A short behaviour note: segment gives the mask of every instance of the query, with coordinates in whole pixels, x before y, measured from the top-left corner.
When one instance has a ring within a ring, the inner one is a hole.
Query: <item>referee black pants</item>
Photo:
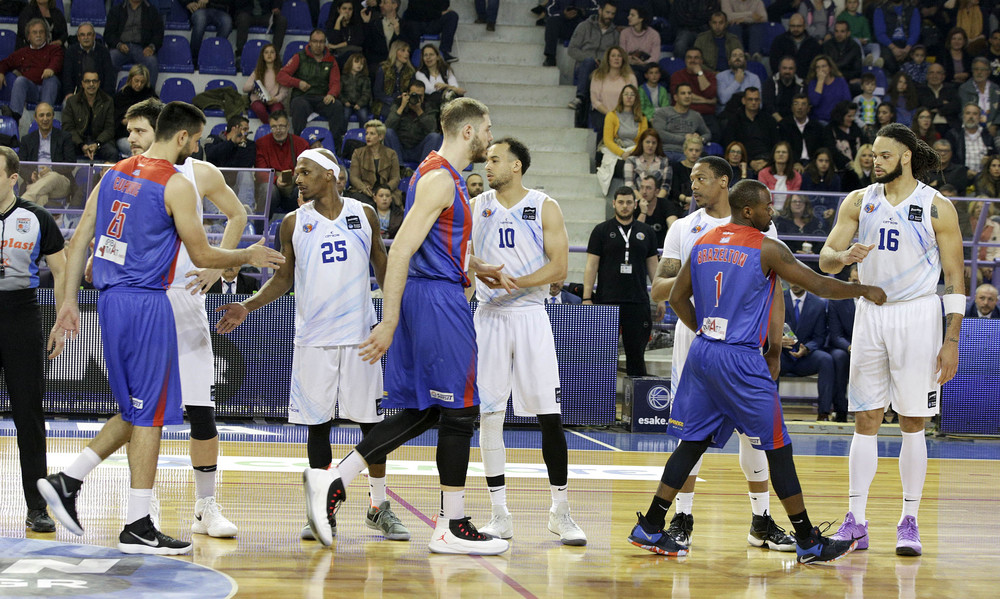
[[[626,359],[626,375],[631,376],[647,376],[644,358],[645,349],[649,340],[652,322],[650,308],[648,302],[642,303],[624,303],[619,305],[619,321],[623,347]]]
[[[36,301],[34,288],[14,291],[0,292],[0,363],[10,401],[12,415],[16,430],[24,495],[28,509],[44,509],[47,505],[37,489],[37,479],[47,476],[45,427],[42,400],[44,389],[44,344],[40,311]]]

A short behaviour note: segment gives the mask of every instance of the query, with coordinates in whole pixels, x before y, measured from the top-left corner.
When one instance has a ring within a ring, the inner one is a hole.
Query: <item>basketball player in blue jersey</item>
[[[864,301],[858,302],[852,338],[848,392],[849,410],[855,414],[855,430],[849,457],[849,511],[834,538],[858,538],[860,550],[869,547],[866,504],[878,461],[877,435],[887,405],[898,414],[902,439],[899,466],[903,495],[902,515],[897,525],[897,555],[921,555],[922,548],[916,519],[927,469],[927,452],[924,428],[926,419],[939,413],[941,385],[952,379],[957,372],[960,329],[965,310],[964,265],[962,238],[954,205],[934,189],[917,180],[939,170],[939,155],[904,126],[892,123],[880,129],[873,145],[875,183],[848,195],[840,207],[837,221],[820,254],[820,266],[825,272],[836,273],[856,262],[861,283],[882,285],[889,299],[883,307]],[[946,321],[942,339],[942,302],[936,290],[943,269],[945,287],[943,301]]]
[[[308,514],[322,543],[330,544],[333,535],[328,523],[346,497],[345,487],[370,463],[378,462],[398,446],[438,424],[437,464],[441,485],[441,510],[428,548],[435,553],[491,555],[506,552],[509,542],[479,533],[465,514],[464,491],[474,422],[480,411],[476,381],[477,347],[472,316],[462,288],[470,286],[467,270],[470,265],[481,279],[510,291],[516,288],[500,266],[490,265],[467,253],[472,221],[467,191],[460,173],[470,162],[483,162],[492,139],[488,107],[471,98],[460,98],[448,103],[441,111],[442,147],[422,161],[411,181],[406,202],[406,215],[389,253],[385,279],[383,318],[360,348],[362,357],[374,364],[388,351],[385,406],[403,410],[379,423],[338,466],[329,470],[309,469],[304,473]]]
[[[337,404],[340,416],[358,423],[365,435],[383,418],[379,405],[383,396],[381,363],[368,363],[360,358],[357,346],[365,340],[376,320],[369,280],[369,263],[380,286],[384,283],[386,254],[375,209],[356,200],[339,195],[337,181],[341,171],[332,152],[311,148],[298,156],[294,174],[299,191],[300,207],[283,218],[279,232],[285,264],[257,293],[241,303],[229,303],[216,309],[225,312],[216,329],[226,334],[244,321],[250,311],[263,307],[288,292],[295,285],[296,324],[288,422],[308,425],[307,452],[311,468],[328,468],[333,460],[329,437]],[[369,463],[370,506],[365,523],[391,540],[409,540],[410,534],[392,511],[386,494],[385,460]],[[315,526],[310,524],[302,533],[302,538],[316,539]]]
[[[692,198],[699,207],[697,211],[675,222],[668,230],[661,259],[652,285],[651,296],[655,302],[667,299],[683,262],[698,239],[713,228],[729,224],[731,215],[729,203],[729,183],[733,177],[733,171],[727,160],[714,156],[698,159],[690,174]],[[768,466],[765,454],[751,445],[746,435],[739,434],[739,462],[748,484],[753,519],[747,539],[751,545],[781,551],[795,551],[795,541],[775,523],[770,513],[770,496],[768,490]],[[695,485],[702,463],[701,459],[695,465],[676,499],[674,516],[667,531],[681,545],[690,546],[694,522],[692,511]],[[695,332],[679,322],[676,327],[672,354],[671,395],[675,395]],[[780,355],[780,340],[784,319],[783,295],[776,285],[774,302],[777,318],[772,318],[770,323],[773,336],[768,350]],[[777,230],[772,224],[765,235],[777,240]]]
[[[125,553],[178,554],[189,552],[192,544],[171,538],[157,530],[148,516],[163,424],[182,424],[181,384],[178,378],[178,346],[173,314],[166,292],[172,282],[174,263],[182,241],[186,246],[194,263],[199,267],[220,268],[248,263],[263,267],[276,267],[285,261],[278,253],[258,243],[241,251],[209,247],[196,207],[195,187],[174,168],[195,150],[206,120],[200,110],[186,103],[172,102],[165,107],[157,122],[156,141],[147,152],[117,163],[103,178],[91,194],[69,248],[65,297],[50,338],[75,337],[79,329],[79,309],[76,290],[88,252],[88,245],[97,231],[93,271],[95,287],[101,291],[98,307],[109,385],[122,413],[109,420],[95,438],[64,471],[38,480],[38,486],[58,521],[76,535],[84,534],[76,510],[77,497],[85,475],[127,442],[131,482],[124,529],[119,536],[118,549]]]
[[[854,540],[833,540],[822,536],[809,520],[794,465],[790,438],[784,425],[780,400],[772,373],[778,356],[760,354],[768,335],[777,276],[825,298],[864,297],[880,305],[886,297],[880,288],[843,282],[819,275],[798,261],[782,242],[766,238],[764,232],[771,226],[772,204],[769,190],[757,180],[741,180],[730,191],[731,223],[713,229],[696,241],[671,290],[669,302],[683,324],[698,333],[690,348],[668,425],[682,441],[667,461],[659,488],[646,515],[638,514],[638,522],[628,539],[632,544],[663,555],[685,555],[689,551],[664,531],[665,515],[690,471],[709,446],[723,447],[735,428],[748,436],[751,445],[766,452],[775,491],[792,522],[799,561],[805,563],[836,560],[856,547]]]

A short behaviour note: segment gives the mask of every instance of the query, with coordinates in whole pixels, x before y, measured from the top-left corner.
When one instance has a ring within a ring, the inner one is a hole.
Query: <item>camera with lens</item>
[[[422,96],[418,94],[410,94],[409,97],[408,102],[411,104],[415,105],[420,104],[422,100]]]

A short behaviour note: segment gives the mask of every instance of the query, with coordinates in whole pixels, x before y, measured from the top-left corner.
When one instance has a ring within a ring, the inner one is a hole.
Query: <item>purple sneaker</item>
[[[869,542],[868,533],[868,524],[867,520],[863,525],[856,523],[853,513],[848,512],[845,516],[842,524],[836,533],[829,538],[836,540],[858,540],[856,550],[864,550],[868,549]]]
[[[897,528],[897,537],[896,554],[903,556],[920,556],[922,552],[918,526],[915,517],[911,516],[906,516]]]

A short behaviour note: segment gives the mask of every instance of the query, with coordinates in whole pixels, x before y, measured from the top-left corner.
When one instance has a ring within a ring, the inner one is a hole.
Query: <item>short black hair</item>
[[[376,196],[380,189],[385,189],[392,193],[392,188],[384,183],[376,183],[372,188],[372,197]]]
[[[273,121],[280,118],[289,119],[288,113],[284,109],[280,109],[270,113],[269,118],[269,122]]]
[[[695,164],[701,163],[706,164],[713,173],[716,178],[727,177],[727,182],[732,183],[734,176],[732,167],[727,160],[719,156],[705,156],[696,160]]]
[[[729,196],[729,202],[732,213],[736,214],[745,207],[752,207],[765,200],[765,194],[769,194],[769,190],[764,184],[757,180],[751,179],[742,179],[731,188]]]
[[[180,131],[186,131],[192,135],[204,129],[207,120],[203,112],[191,104],[185,102],[175,101],[165,105],[156,122],[156,141],[167,141],[171,139]]]
[[[506,137],[495,141],[494,140],[493,145],[506,144],[511,154],[522,163],[521,174],[525,174],[530,166],[531,162],[530,152],[524,144],[518,140],[512,137]]]
[[[237,114],[229,118],[226,123],[226,131],[232,131],[236,127],[240,125],[245,122],[250,123],[247,117],[241,114]]]
[[[636,196],[633,188],[628,186],[622,185],[615,190],[614,197],[615,199],[619,196],[630,196],[634,200]]]
[[[159,117],[165,105],[159,99],[152,97],[132,105],[127,111],[125,115],[126,121],[141,118],[146,118],[151,127],[155,128]]]

